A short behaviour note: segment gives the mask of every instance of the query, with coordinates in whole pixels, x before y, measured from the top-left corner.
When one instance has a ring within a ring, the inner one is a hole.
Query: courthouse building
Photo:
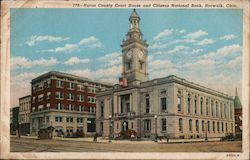
[[[32,96],[28,95],[27,96],[19,98],[19,120],[20,128],[20,132],[22,135],[26,135],[30,133],[30,111],[31,101],[31,97]]]
[[[30,115],[31,123],[31,134],[36,136],[40,128],[54,127],[54,136],[58,136],[62,134],[71,136],[74,133],[79,132],[85,135],[90,135],[95,133],[95,127],[96,98],[95,96],[97,91],[103,90],[110,86],[106,84],[102,83],[96,82],[87,78],[78,77],[70,74],[53,71],[51,71],[40,76],[32,80],[31,85],[32,85],[31,96],[31,111]]]
[[[123,68],[122,75],[120,79],[120,85],[114,85],[112,89],[97,93],[97,103],[96,122],[97,128],[96,132],[103,136],[109,136],[118,137],[121,132],[130,129],[135,131],[138,137],[145,138],[153,138],[156,134],[159,136],[168,136],[171,138],[194,138],[215,137],[222,137],[226,135],[235,133],[234,114],[234,99],[228,95],[186,80],[182,78],[172,75],[163,78],[148,80],[148,45],[144,39],[139,26],[140,17],[134,9],[129,18],[130,25],[128,33],[122,43],[122,62]]]

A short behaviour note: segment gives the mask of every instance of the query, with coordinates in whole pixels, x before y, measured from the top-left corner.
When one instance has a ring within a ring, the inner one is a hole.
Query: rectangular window
[[[181,117],[179,120],[179,132],[181,132],[182,134],[183,130],[183,119]]]
[[[144,112],[149,113],[150,111],[150,101],[148,93],[146,96],[146,111]]]
[[[190,118],[189,123],[189,131],[192,132],[192,120]]]
[[[204,121],[202,121],[202,130],[204,133],[205,128],[204,130]]]
[[[190,94],[188,94],[187,103],[187,108],[189,115],[191,112],[191,98]]]
[[[47,92],[47,100],[49,100],[51,96],[51,92]]]
[[[61,92],[56,92],[56,99],[63,99],[64,97],[63,93]]]
[[[83,118],[79,117],[77,117],[77,123],[83,123]]]
[[[144,130],[146,131],[150,131],[151,129],[151,120],[147,119],[148,120],[144,120]]]
[[[64,82],[59,80],[57,80],[56,83],[56,87],[59,88],[64,88]]]
[[[177,104],[178,102],[178,112],[181,112],[182,111],[181,100],[181,96],[178,96],[177,102],[178,100]]]
[[[197,111],[197,97],[195,95],[194,102],[194,114],[195,114],[199,113]]]
[[[84,91],[84,86],[82,84],[78,84],[77,86],[77,90],[80,91]]]
[[[68,84],[68,88],[70,89],[74,89],[75,85],[74,83],[70,82]]]
[[[196,132],[199,132],[199,122],[200,121],[196,120]]]
[[[210,121],[206,122],[208,123],[207,126],[208,130],[207,128],[208,132],[210,132]]]
[[[217,132],[220,132],[220,126],[218,121],[217,124]]]
[[[85,108],[81,105],[79,105],[79,110],[81,113],[84,109]]]
[[[73,111],[74,109],[73,105],[72,104],[68,104],[68,109],[69,111]]]
[[[166,131],[167,127],[166,124],[167,126],[166,119],[167,118],[162,118],[162,126],[161,124],[162,131]]]
[[[59,110],[63,110],[64,106],[63,104],[59,103],[57,105],[57,109]]]
[[[74,94],[70,93],[69,93],[67,98],[69,99],[67,100],[74,100]]]
[[[78,101],[82,102],[84,99],[83,95],[77,95],[77,97]]]
[[[72,123],[73,121],[73,117],[67,117],[66,122]]]
[[[62,117],[55,117],[55,121],[58,122],[62,122]]]
[[[161,100],[161,105],[162,111],[166,111],[167,109],[167,102],[166,97],[162,97]]]

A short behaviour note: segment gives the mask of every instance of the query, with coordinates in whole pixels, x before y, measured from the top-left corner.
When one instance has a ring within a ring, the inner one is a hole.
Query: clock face
[[[144,55],[144,52],[141,50],[138,51],[138,56],[140,60],[142,60]]]
[[[126,55],[128,59],[131,59],[132,55],[132,51],[130,50],[129,50]]]

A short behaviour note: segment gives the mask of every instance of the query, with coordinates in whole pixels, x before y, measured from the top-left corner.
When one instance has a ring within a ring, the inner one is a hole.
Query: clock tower
[[[129,26],[129,30],[126,36],[126,39],[124,39],[121,46],[122,48],[122,60],[123,68],[122,77],[127,79],[128,83],[128,85],[132,85],[137,84],[148,79],[147,67],[148,63],[148,48],[147,50],[148,45],[144,39],[143,41],[143,35],[140,31],[140,25],[139,27],[140,18],[137,13],[135,9],[134,9],[131,14],[129,18],[129,22],[130,22]]]

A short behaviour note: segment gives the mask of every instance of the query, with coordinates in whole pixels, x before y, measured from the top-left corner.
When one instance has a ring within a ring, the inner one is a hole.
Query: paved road
[[[20,139],[12,137],[10,145],[11,152],[242,152],[242,142],[238,141],[224,142],[208,142],[186,143],[176,143],[168,144],[165,142],[160,142],[158,143],[145,141],[135,142],[113,143],[100,142],[95,143],[91,142],[68,141],[58,140],[42,140],[26,138],[20,138]]]

